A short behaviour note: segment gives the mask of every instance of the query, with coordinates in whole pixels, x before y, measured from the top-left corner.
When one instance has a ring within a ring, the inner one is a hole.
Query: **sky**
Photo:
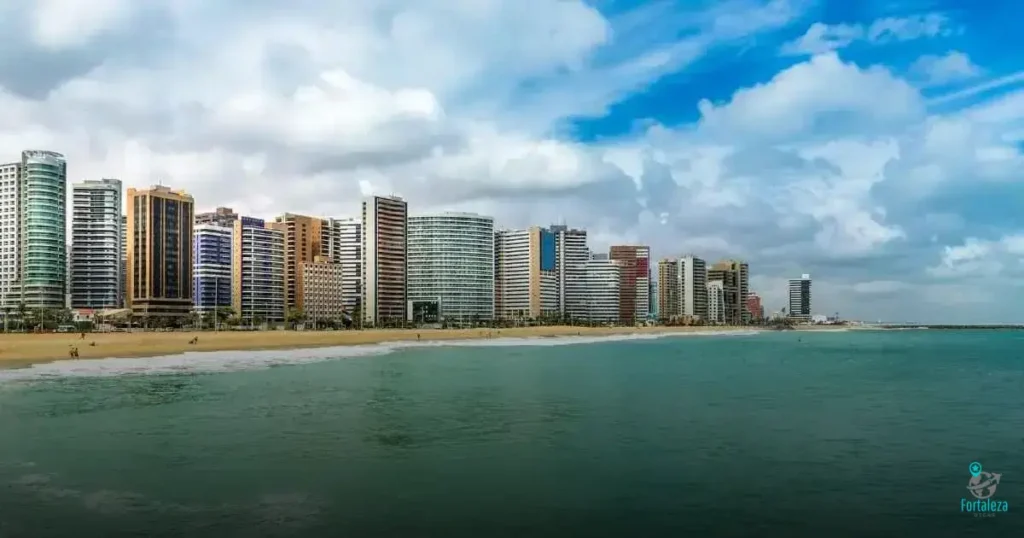
[[[814,280],[813,310],[849,319],[965,323],[1024,322],[1024,41],[1019,35],[1024,6],[1012,2],[901,1],[725,0],[710,1],[562,0],[376,0],[372,2],[236,0],[28,0],[0,3],[0,160],[15,160],[22,149],[49,149],[67,156],[69,181],[115,177],[129,186],[166,185],[193,193],[199,212],[226,205],[243,214],[269,218],[286,211],[319,216],[356,216],[364,194],[397,194],[408,200],[411,214],[450,210],[485,212],[506,228],[563,223],[588,230],[593,251],[624,243],[649,244],[656,258],[696,254],[706,259],[739,258],[750,263],[752,290],[761,294],[769,311],[783,307],[789,279],[808,272]]]

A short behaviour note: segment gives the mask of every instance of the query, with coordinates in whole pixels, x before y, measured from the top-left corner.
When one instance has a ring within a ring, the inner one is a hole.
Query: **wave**
[[[75,377],[107,377],[153,375],[209,374],[264,369],[278,366],[307,364],[339,359],[386,355],[399,350],[413,348],[468,347],[556,346],[593,344],[621,341],[650,340],[671,337],[712,336],[751,336],[761,331],[696,331],[684,333],[630,334],[598,336],[506,337],[457,341],[402,341],[363,345],[265,350],[246,350],[191,352],[153,357],[64,360],[35,364],[22,368],[0,369],[0,383],[16,381],[37,381]]]

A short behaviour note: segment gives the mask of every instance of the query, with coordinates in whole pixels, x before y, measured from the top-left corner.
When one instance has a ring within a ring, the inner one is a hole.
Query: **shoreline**
[[[0,369],[27,367],[42,363],[96,359],[124,359],[179,355],[196,352],[295,350],[315,348],[360,346],[404,342],[452,342],[476,340],[575,337],[604,337],[630,335],[673,335],[727,333],[761,331],[759,326],[602,327],[544,326],[494,329],[390,329],[323,331],[219,331],[108,333],[86,333],[84,341],[78,333],[16,334],[0,334]],[[69,351],[77,347],[78,358],[69,357]],[[187,343],[196,336],[199,341],[195,344]]]

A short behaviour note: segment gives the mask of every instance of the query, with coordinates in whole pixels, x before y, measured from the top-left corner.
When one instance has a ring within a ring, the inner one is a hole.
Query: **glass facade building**
[[[408,218],[408,296],[411,304],[435,301],[439,304],[439,317],[451,323],[469,323],[476,320],[494,319],[495,256],[493,218],[469,213],[442,213],[434,215],[416,216]]]
[[[21,301],[29,308],[64,308],[67,272],[66,209],[67,202],[66,163],[64,156],[56,152],[29,150],[22,153],[19,196],[20,238],[20,271]]]
[[[193,250],[194,254],[193,275],[194,302],[195,310],[202,313],[212,312],[221,307],[230,307],[232,303],[231,285],[232,281],[232,242],[233,228],[214,224],[199,224],[194,227]]]

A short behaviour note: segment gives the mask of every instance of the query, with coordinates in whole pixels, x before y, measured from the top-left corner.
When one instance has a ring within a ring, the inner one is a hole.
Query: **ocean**
[[[21,370],[0,370],[0,538],[343,536],[347,537],[794,537],[893,536],[951,537],[1024,535],[1024,332],[924,331],[779,332],[712,336],[548,339],[263,352],[194,354],[183,357],[54,363]],[[972,461],[1000,479],[994,496],[1007,511],[965,513]]]

